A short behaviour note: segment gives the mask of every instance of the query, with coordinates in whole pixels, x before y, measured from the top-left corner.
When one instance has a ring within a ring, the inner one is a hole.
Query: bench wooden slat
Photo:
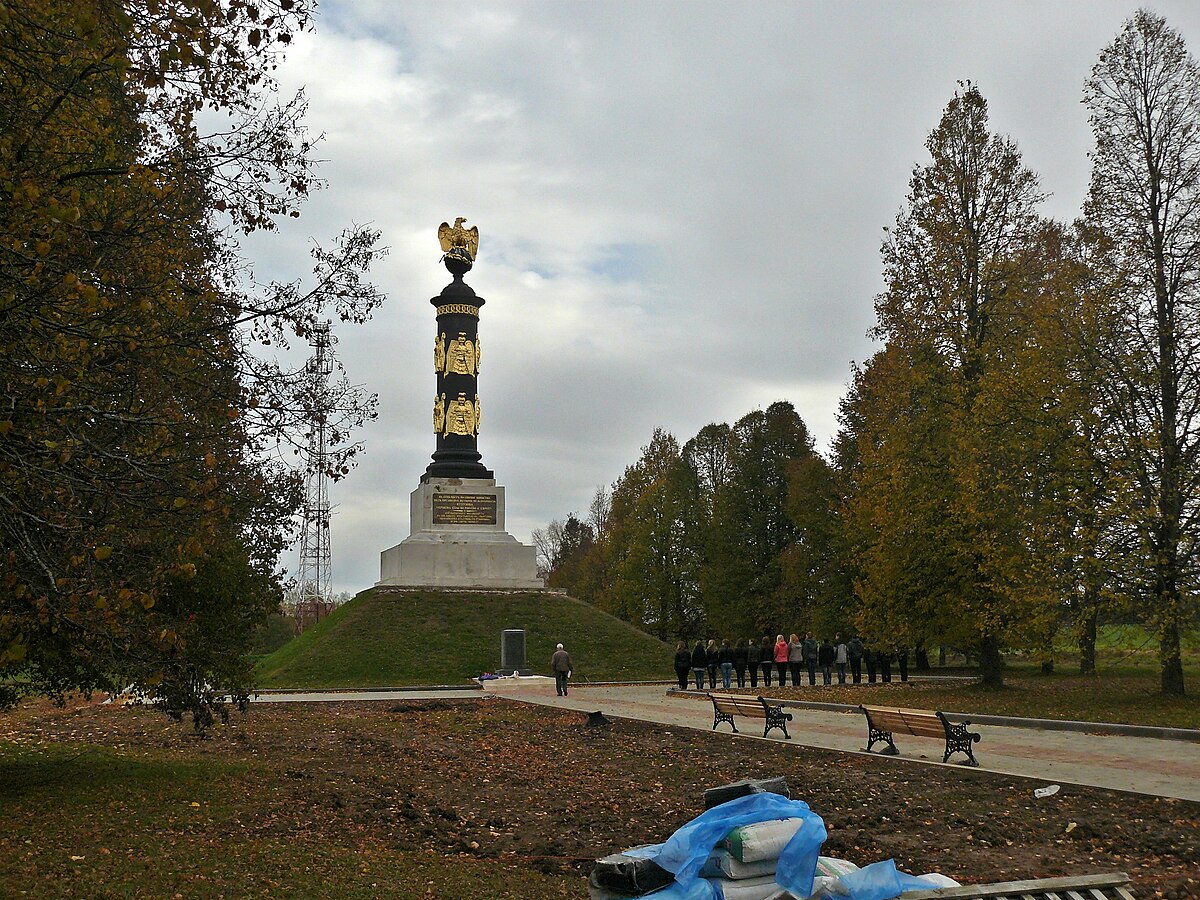
[[[714,695],[713,702],[724,711],[730,711],[747,717],[766,718],[766,713],[758,699],[732,695]]]
[[[786,721],[791,720],[793,715],[784,712],[781,704],[771,702],[761,696],[751,697],[736,695],[714,695],[710,693],[706,694],[713,703],[714,713],[714,731],[721,722],[728,722],[736,734],[737,730],[733,717],[737,715],[764,720],[764,738],[774,728],[780,728],[784,733],[785,738],[790,739],[790,735],[787,730]]]
[[[920,716],[914,711],[871,711],[871,718],[875,725],[885,730],[904,732],[917,736],[944,738],[945,730],[941,722],[931,712]]]
[[[978,765],[970,745],[979,740],[980,736],[967,730],[969,722],[953,723],[938,711],[859,705],[866,718],[868,727],[868,753],[876,742],[883,742],[888,745],[880,752],[890,755],[898,754],[893,736],[894,732],[945,740],[943,763],[954,753],[961,752],[967,755],[967,764],[974,766]]]

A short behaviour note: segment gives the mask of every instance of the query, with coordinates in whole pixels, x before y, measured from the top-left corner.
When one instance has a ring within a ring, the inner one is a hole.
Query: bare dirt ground
[[[562,879],[563,896],[585,896],[583,882],[595,857],[663,838],[703,809],[703,789],[747,777],[786,776],[792,793],[824,818],[830,835],[822,853],[864,864],[889,858],[909,872],[939,871],[966,883],[1114,871],[1131,873],[1137,897],[1200,897],[1200,804],[1067,785],[1051,798],[1034,799],[1039,782],[963,769],[929,767],[881,757],[865,758],[629,721],[589,728],[584,715],[498,700],[436,700],[407,703],[339,703],[260,705],[200,740],[154,711],[93,706],[74,709],[27,708],[0,721],[0,740],[36,747],[39,743],[103,745],[137,757],[253,763],[235,789],[239,827],[322,836],[347,846],[368,842],[402,851],[463,855],[509,867],[529,867]]]

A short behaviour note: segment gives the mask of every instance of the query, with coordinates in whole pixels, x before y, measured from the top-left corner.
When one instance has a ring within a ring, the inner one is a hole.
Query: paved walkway
[[[974,747],[980,770],[969,770],[952,762],[948,765],[965,772],[982,770],[1043,780],[1048,783],[1081,784],[1200,802],[1200,749],[1195,743],[1163,739],[1041,730],[980,724],[981,742]],[[568,697],[556,697],[553,679],[535,676],[485,682],[483,694],[549,706],[587,711],[601,710],[605,715],[710,731],[713,721],[711,704],[706,700],[669,696],[663,685],[572,685]],[[791,744],[859,753],[866,744],[866,726],[861,714],[796,708],[789,726]],[[259,702],[274,702],[479,697],[480,691],[441,691],[281,694],[260,697]],[[906,737],[896,739],[902,754],[891,759],[907,759],[920,764],[941,765],[942,748],[935,740]],[[720,731],[734,739],[785,742],[775,731],[766,740],[754,731],[755,722],[747,720],[736,736],[723,725]]]
[[[983,725],[977,727],[983,738],[974,748],[981,770],[1042,779],[1049,783],[1088,785],[1196,801],[1200,801],[1200,749],[1193,742]],[[585,711],[599,710],[608,715],[709,731],[713,721],[710,701],[668,696],[663,686],[572,686],[567,697],[557,697],[552,679],[533,677],[485,682],[485,691],[518,700]],[[830,712],[796,708],[789,726],[793,744],[859,753],[866,744],[866,725],[861,713]],[[901,758],[941,766],[942,747],[934,740],[903,736],[897,739]],[[738,722],[740,734],[730,736],[748,740],[784,742],[777,730],[766,740],[754,731],[754,721]]]

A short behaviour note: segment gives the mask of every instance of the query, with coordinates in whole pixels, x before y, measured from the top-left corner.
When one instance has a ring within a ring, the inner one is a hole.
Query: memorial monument
[[[454,280],[429,302],[436,308],[436,332],[433,355],[436,383],[432,420],[437,444],[430,464],[410,498],[410,537],[381,553],[381,586],[457,589],[540,589],[545,586],[536,571],[535,548],[522,544],[504,530],[504,488],[496,484],[494,473],[483,465],[477,446],[481,414],[478,380],[480,365],[479,312],[485,302],[462,279],[473,266],[478,246],[478,228],[464,229],[465,218],[457,218],[453,226],[442,222],[438,234],[444,254],[442,260]]]

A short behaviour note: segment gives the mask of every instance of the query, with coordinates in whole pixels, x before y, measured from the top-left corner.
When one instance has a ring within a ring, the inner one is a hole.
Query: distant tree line
[[[1200,72],[1180,36],[1161,18],[1140,10],[1102,52],[1083,90],[1094,136],[1091,185],[1082,216],[1066,225],[1039,213],[1044,194],[1013,140],[989,130],[987,103],[975,84],[961,84],[926,143],[930,160],[914,168],[906,201],[882,244],[885,290],[874,300],[880,351],[853,371],[829,460],[820,456],[793,405],[782,401],[728,424],[710,424],[683,445],[660,429],[610,490],[599,490],[586,517],[571,515],[536,535],[549,581],[666,640],[707,634],[743,637],[793,629],[856,631],[882,648],[951,643],[977,655],[984,684],[1002,684],[1001,653],[1014,647],[1039,652],[1051,666],[1051,643],[1065,622],[1075,629],[1083,672],[1094,671],[1098,621],[1115,616],[1140,618],[1157,635],[1162,691],[1184,693],[1180,635],[1196,623],[1200,496]]]

